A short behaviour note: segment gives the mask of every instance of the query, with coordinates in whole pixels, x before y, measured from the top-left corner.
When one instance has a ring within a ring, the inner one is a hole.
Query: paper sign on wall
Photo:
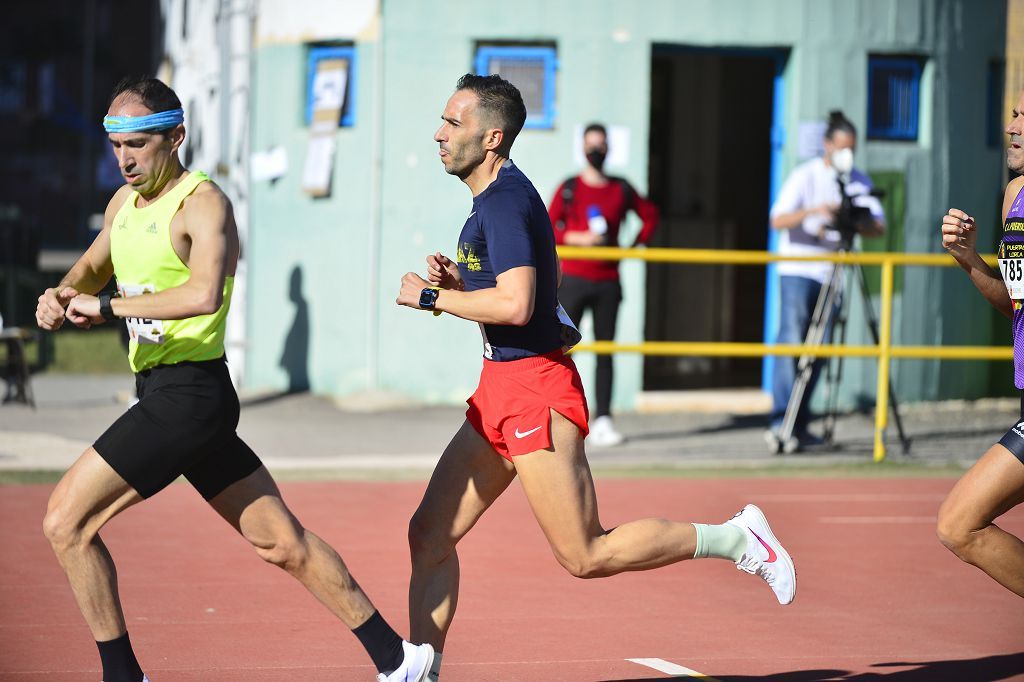
[[[275,180],[285,175],[288,170],[288,160],[287,151],[284,146],[276,146],[269,149],[252,153],[250,160],[250,174],[253,181]]]
[[[320,197],[328,196],[330,191],[335,145],[335,134],[340,120],[346,92],[349,61],[343,57],[318,60],[312,86],[313,94],[312,120],[302,181],[302,189],[311,196]]]
[[[801,121],[798,127],[798,142],[797,155],[799,160],[803,160],[818,156],[822,154],[824,149],[823,145],[824,135],[828,125],[824,122],[818,121]]]

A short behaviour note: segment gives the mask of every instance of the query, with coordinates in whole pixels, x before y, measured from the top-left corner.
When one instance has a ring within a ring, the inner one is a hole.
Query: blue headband
[[[182,108],[170,110],[137,117],[127,116],[105,116],[103,120],[103,127],[107,133],[120,133],[164,130],[184,123],[184,112]]]

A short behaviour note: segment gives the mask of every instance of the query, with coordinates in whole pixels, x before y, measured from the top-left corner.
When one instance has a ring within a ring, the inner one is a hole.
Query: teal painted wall
[[[302,297],[308,305],[308,370],[312,391],[342,395],[366,386],[366,307],[365,286],[371,205],[366,199],[370,194],[370,165],[365,132],[371,119],[372,98],[362,93],[357,99],[356,126],[339,129],[331,197],[311,198],[301,190],[302,171],[309,131],[305,124],[306,48],[301,44],[261,47],[254,65],[254,108],[252,114],[252,148],[255,152],[282,145],[288,153],[289,172],[279,180],[252,182],[250,239],[246,246],[249,265],[247,388],[280,390],[288,387],[288,378],[281,361],[297,309],[289,296],[293,268],[302,270]],[[370,84],[373,62],[373,46],[359,45],[357,60],[360,81]]]
[[[560,180],[575,171],[572,150],[574,126],[596,119],[631,130],[629,165],[614,170],[646,190],[648,140],[661,132],[649,130],[650,59],[653,44],[790,49],[785,75],[783,168],[787,173],[797,162],[796,130],[801,121],[821,120],[830,109],[841,107],[861,130],[858,165],[867,170],[897,170],[907,174],[906,247],[908,251],[938,251],[938,218],[952,203],[967,208],[993,227],[1001,163],[999,152],[984,147],[985,68],[1003,54],[1005,5],[1001,0],[887,0],[675,1],[477,2],[448,0],[441,11],[413,0],[390,0],[383,4],[382,31],[359,41],[357,125],[338,131],[333,194],[327,199],[307,199],[298,188],[308,131],[303,123],[305,51],[301,44],[257,46],[252,149],[285,144],[291,164],[288,175],[275,183],[253,183],[249,300],[249,349],[247,382],[250,388],[282,388],[288,379],[279,365],[294,308],[287,295],[290,269],[301,265],[310,320],[309,369],[314,391],[342,394],[378,387],[430,402],[459,403],[473,390],[480,364],[480,340],[476,325],[447,316],[436,318],[394,305],[402,273],[423,270],[423,257],[436,250],[451,253],[472,199],[466,186],[443,172],[432,137],[457,77],[471,69],[476,43],[505,40],[554,42],[558,49],[555,129],[523,131],[512,155],[547,200]],[[910,269],[896,303],[895,343],[990,343],[992,318],[960,272]],[[919,54],[928,57],[922,100],[922,135],[917,143],[884,143],[865,140],[867,57],[870,52]],[[980,396],[990,390],[987,364],[900,362],[893,371],[902,399]],[[618,341],[643,340],[644,265],[629,261],[621,266],[626,300],[620,314]],[[379,287],[375,298],[366,284],[372,256],[374,100],[382,86]],[[629,408],[641,387],[642,361],[637,355],[616,357],[615,408]],[[843,395],[847,405],[874,394],[874,367],[853,361],[847,369]],[[854,304],[850,343],[867,342],[860,314]],[[582,355],[577,362],[590,389],[593,359]],[[375,350],[380,363],[376,373],[366,364]],[[368,306],[379,306],[379,319],[372,327]]]

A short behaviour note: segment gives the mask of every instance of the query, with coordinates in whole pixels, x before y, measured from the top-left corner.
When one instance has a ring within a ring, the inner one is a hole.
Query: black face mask
[[[606,153],[599,150],[591,150],[586,153],[586,158],[588,162],[595,170],[600,171],[602,170],[606,157]]]

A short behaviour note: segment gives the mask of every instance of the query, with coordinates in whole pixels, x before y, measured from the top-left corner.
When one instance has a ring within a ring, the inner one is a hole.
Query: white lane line
[[[847,517],[821,517],[817,520],[821,523],[842,524],[915,524],[919,523],[924,524],[933,524],[937,521],[937,517],[933,516],[851,516]]]
[[[658,658],[632,658],[626,660],[676,677],[702,679],[712,682],[719,682],[714,678],[704,674],[683,666]]]
[[[758,494],[751,497],[758,503],[763,501],[768,502],[897,502],[942,500],[947,496],[942,493],[911,493],[907,494],[897,493],[794,493],[792,494]]]

